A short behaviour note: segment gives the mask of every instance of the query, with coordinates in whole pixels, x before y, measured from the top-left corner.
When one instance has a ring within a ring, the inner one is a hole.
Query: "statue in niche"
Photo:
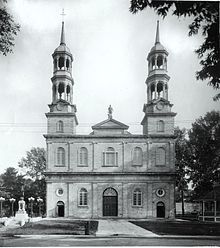
[[[108,107],[108,116],[111,120],[112,117],[113,109],[111,105]]]

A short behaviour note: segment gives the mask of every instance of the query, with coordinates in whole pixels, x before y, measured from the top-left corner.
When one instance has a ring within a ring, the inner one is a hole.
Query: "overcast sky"
[[[46,118],[44,114],[49,111],[47,104],[51,103],[51,81],[53,65],[51,54],[59,44],[62,18],[60,14],[63,7],[66,13],[65,20],[65,29],[66,43],[73,55],[74,101],[77,106],[77,115],[79,122],[77,133],[86,134],[91,132],[90,126],[107,118],[107,108],[111,104],[114,110],[113,118],[130,126],[129,132],[141,134],[142,130],[140,123],[144,115],[142,111],[143,104],[147,102],[147,98],[145,81],[148,73],[146,56],[155,42],[156,21],[160,19],[160,40],[169,52],[168,63],[168,73],[171,78],[169,82],[169,100],[174,104],[173,111],[177,112],[176,125],[183,127],[190,128],[192,122],[209,111],[219,108],[219,103],[213,102],[212,97],[216,92],[205,82],[196,81],[195,72],[199,67],[198,60],[193,51],[203,42],[201,36],[187,37],[189,19],[182,18],[178,20],[175,16],[168,16],[164,21],[151,10],[146,10],[134,15],[129,12],[129,0],[69,0],[63,1],[59,0],[9,0],[8,5],[9,10],[21,26],[21,30],[15,40],[14,53],[6,56],[1,56],[0,63],[1,89],[0,142],[0,174],[9,166],[16,167],[19,160],[33,147],[45,147],[45,141],[43,135],[46,131]]]

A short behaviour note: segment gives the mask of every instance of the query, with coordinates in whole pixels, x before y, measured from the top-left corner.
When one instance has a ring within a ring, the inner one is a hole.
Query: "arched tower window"
[[[88,193],[86,189],[85,188],[81,188],[79,192],[79,206],[87,206],[88,204]]]
[[[67,70],[69,70],[70,64],[70,60],[68,58],[66,61],[66,66]]]
[[[63,147],[59,147],[57,150],[57,165],[60,166],[65,166],[65,151]]]
[[[58,69],[60,70],[64,70],[64,57],[60,57],[58,61]]]
[[[80,148],[79,157],[79,165],[83,166],[87,166],[88,164],[88,152],[87,148],[83,147]]]
[[[118,154],[119,153],[115,152],[115,149],[111,147],[108,147],[106,151],[107,152],[103,152],[103,165],[106,166],[117,166],[118,164]]]
[[[65,89],[64,83],[60,83],[58,87],[59,98],[62,99],[64,99],[64,87]]]
[[[163,83],[161,82],[160,81],[157,85],[157,97],[159,98],[163,97]]]
[[[70,87],[71,86],[67,85],[66,94],[67,92],[67,101],[70,101]]]
[[[156,69],[156,64],[155,57],[152,57],[151,64],[152,65],[151,68],[152,70]]]
[[[159,120],[157,123],[157,131],[160,132],[164,132],[165,130],[165,125],[163,120]]]
[[[163,69],[163,58],[160,54],[157,58],[157,68],[159,69]]]
[[[133,193],[133,206],[142,206],[142,191],[138,188],[134,190]]]
[[[133,153],[133,165],[142,165],[143,163],[143,152],[141,148],[139,147],[135,147]]]
[[[151,98],[152,100],[156,98],[155,86],[154,82],[153,84],[151,84],[150,88],[151,94]]]
[[[63,122],[64,121],[59,121],[58,120],[57,125],[56,131],[59,132],[63,132],[64,130],[63,125],[64,127]]]
[[[156,165],[165,165],[166,159],[166,153],[164,148],[160,147],[156,149]]]

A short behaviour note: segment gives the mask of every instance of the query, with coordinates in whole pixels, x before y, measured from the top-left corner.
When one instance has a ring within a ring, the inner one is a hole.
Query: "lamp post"
[[[5,198],[4,197],[0,197],[0,216],[2,219],[2,207],[3,203],[5,200]]]
[[[39,197],[37,199],[39,210],[39,216],[41,216],[41,206],[43,202],[43,199]]]
[[[11,215],[14,216],[14,205],[15,199],[14,198],[10,198],[9,200],[11,204],[11,207],[12,211],[11,209],[12,213]]]
[[[33,216],[33,203],[35,199],[36,198],[31,197],[29,198],[28,199],[29,203],[30,201],[31,211],[31,219]]]

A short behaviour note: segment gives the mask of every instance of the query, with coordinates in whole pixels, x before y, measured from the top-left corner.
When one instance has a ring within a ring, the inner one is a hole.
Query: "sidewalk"
[[[97,237],[106,236],[122,236],[141,237],[156,237],[160,236],[150,231],[144,229],[129,222],[125,220],[112,220],[108,219],[110,220],[99,220],[98,227],[96,234]]]

